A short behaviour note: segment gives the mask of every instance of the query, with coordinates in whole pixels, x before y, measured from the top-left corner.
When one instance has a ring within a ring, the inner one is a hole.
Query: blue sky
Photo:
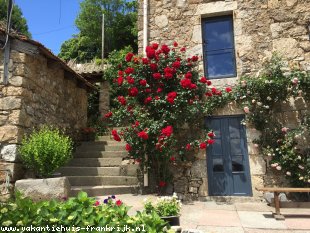
[[[72,37],[72,35],[78,33],[78,31],[74,24],[74,21],[79,11],[79,4],[80,0],[15,0],[15,4],[19,6],[21,9],[25,18],[27,19],[28,26],[30,31],[32,35],[32,39],[40,42],[57,55],[59,53],[61,45],[64,41]]]

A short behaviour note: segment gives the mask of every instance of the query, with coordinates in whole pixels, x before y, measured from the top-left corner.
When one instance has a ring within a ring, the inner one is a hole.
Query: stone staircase
[[[72,160],[64,167],[59,170],[63,176],[68,177],[71,187],[71,196],[76,196],[78,192],[82,190],[88,193],[89,196],[104,196],[113,194],[138,193],[138,187],[137,170],[139,169],[139,165],[135,164],[128,164],[130,160],[123,160],[127,155],[127,151],[125,151],[125,144],[117,142],[110,138],[110,136],[102,136],[97,141],[83,142],[77,149]]]

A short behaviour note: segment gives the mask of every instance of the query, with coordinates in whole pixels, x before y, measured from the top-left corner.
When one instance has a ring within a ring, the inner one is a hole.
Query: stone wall
[[[22,167],[18,159],[17,148],[25,134],[30,133],[32,129],[44,124],[56,126],[66,130],[66,132],[72,136],[77,135],[81,128],[86,126],[87,118],[87,91],[74,76],[74,74],[64,70],[58,61],[49,59],[39,53],[37,54],[28,54],[11,49],[9,69],[9,84],[4,86],[2,81],[3,75],[3,54],[0,50],[0,76],[1,76],[0,89],[0,169],[6,168],[11,170],[13,174],[13,181],[22,178],[23,174]]]
[[[261,69],[264,61],[272,56],[275,51],[282,55],[286,63],[287,70],[294,67],[305,70],[310,70],[310,40],[308,28],[310,15],[310,2],[306,0],[235,0],[227,0],[223,1],[213,0],[149,0],[148,17],[148,43],[156,42],[172,45],[175,40],[181,47],[186,46],[188,56],[197,55],[203,58],[201,24],[203,18],[224,15],[233,15],[236,60],[237,68],[237,77],[211,80],[215,86],[233,85],[238,77],[245,75],[257,75]],[[196,156],[196,161],[186,165],[182,168],[174,169],[174,189],[186,199],[195,199],[208,195],[208,190],[206,156],[204,152],[199,152]],[[288,185],[281,174],[268,169],[268,161],[260,155],[258,149],[252,141],[260,136],[260,132],[247,124],[247,139],[253,196],[258,197],[262,194],[256,191],[254,187],[265,185]],[[292,99],[279,107],[278,112],[279,117],[286,126],[292,128],[296,127],[298,123],[310,106],[305,103],[302,98],[294,100]],[[139,52],[142,53],[143,37],[143,0],[140,0],[138,27],[139,31]],[[230,104],[219,111],[214,115],[229,115],[244,114],[234,104]],[[203,76],[203,60],[201,59],[199,70]]]

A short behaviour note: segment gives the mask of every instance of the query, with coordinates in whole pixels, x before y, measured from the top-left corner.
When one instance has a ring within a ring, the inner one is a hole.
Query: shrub
[[[78,196],[65,201],[53,200],[36,203],[27,198],[23,198],[20,194],[16,196],[16,200],[3,204],[0,203],[0,226],[25,228],[26,229],[37,227],[41,227],[40,231],[31,231],[34,232],[52,232],[45,228],[43,231],[42,227],[51,226],[55,227],[56,232],[74,232],[73,227],[80,232],[87,232],[91,231],[91,226],[93,232],[132,232],[146,232],[161,233],[166,232],[166,223],[155,213],[147,214],[144,212],[139,212],[133,217],[128,215],[129,207],[113,196],[101,203],[93,198],[89,198],[85,192],[80,192]],[[62,230],[56,230],[59,226],[62,226]],[[104,226],[106,230],[98,229]],[[65,227],[67,230],[63,231]]]
[[[64,165],[72,156],[72,152],[73,144],[71,139],[67,136],[66,136],[58,129],[46,126],[43,126],[41,129],[33,131],[30,136],[23,139],[22,144],[19,151],[23,162],[27,168],[33,170],[38,177],[48,177],[53,174],[55,170]]]

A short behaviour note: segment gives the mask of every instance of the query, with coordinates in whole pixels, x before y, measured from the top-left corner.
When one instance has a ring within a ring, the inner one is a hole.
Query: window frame
[[[203,50],[203,54],[204,60],[203,58],[204,66],[204,70],[205,76],[209,78],[210,79],[218,79],[229,78],[233,78],[237,77],[236,53],[235,42],[234,37],[235,39],[234,32],[234,28],[233,15],[221,15],[223,16],[219,16],[202,18],[202,34]],[[211,51],[215,54],[220,51],[223,50],[229,50],[231,49],[232,57],[232,64],[233,72],[232,74],[224,75],[209,76],[208,73],[208,64],[207,59],[208,61],[208,55],[206,39],[206,33],[205,24],[209,22],[217,22],[227,20],[227,19],[230,21],[232,42],[233,47],[232,48],[228,49],[221,49],[213,50]]]

